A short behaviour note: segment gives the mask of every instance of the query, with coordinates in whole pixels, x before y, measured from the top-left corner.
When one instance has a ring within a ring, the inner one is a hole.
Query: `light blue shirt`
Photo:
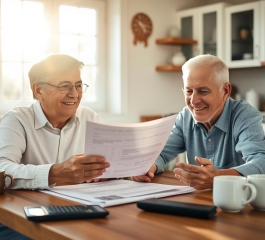
[[[265,139],[262,124],[262,114],[244,100],[236,101],[229,98],[226,102],[223,110],[217,121],[208,132],[201,123],[195,121],[192,116],[187,106],[179,113],[174,126],[171,132],[168,140],[160,155],[156,161],[157,169],[157,173],[162,172],[166,164],[175,158],[178,154],[186,151],[189,164],[199,165],[195,161],[194,156],[211,159],[214,166],[218,169],[224,169],[233,168],[245,176],[252,174],[265,174]]]

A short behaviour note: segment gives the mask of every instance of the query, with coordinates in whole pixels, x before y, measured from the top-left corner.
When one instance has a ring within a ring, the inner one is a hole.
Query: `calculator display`
[[[42,208],[29,208],[28,210],[30,214],[30,215],[37,216],[44,216],[45,214]]]

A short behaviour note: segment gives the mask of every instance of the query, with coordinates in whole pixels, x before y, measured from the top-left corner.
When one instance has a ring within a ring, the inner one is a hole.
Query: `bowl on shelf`
[[[253,59],[253,54],[251,53],[244,53],[243,55],[243,59],[246,60]]]
[[[180,51],[178,52],[177,52],[173,55],[172,60],[172,64],[178,66],[183,65],[185,63],[186,59],[186,58],[182,52]]]
[[[172,26],[169,30],[168,34],[170,38],[171,37],[180,37],[181,33],[180,35],[180,29],[176,26]]]

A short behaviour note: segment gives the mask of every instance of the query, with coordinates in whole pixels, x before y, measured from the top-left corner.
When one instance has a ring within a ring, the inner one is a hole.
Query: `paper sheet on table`
[[[96,204],[105,207],[129,203],[151,198],[158,198],[182,194],[192,192],[196,190],[192,187],[186,186],[181,186],[169,185],[153,183],[148,183],[138,182],[126,180],[112,180],[108,181],[93,183],[87,183],[75,185],[71,185],[61,186],[55,187],[49,190],[41,190],[41,192],[64,198],[70,200],[89,205]]]
[[[85,151],[85,155],[100,155],[105,157],[110,164],[110,166],[100,178],[119,178],[132,176],[145,175],[157,158],[162,150],[168,138],[176,119],[176,115],[171,116],[147,122],[131,124],[117,125],[108,125],[91,122],[87,122],[86,130]]]

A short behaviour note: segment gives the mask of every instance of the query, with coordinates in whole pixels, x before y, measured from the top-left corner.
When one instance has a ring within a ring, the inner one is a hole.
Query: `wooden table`
[[[265,233],[265,212],[256,211],[250,206],[245,207],[240,213],[224,213],[218,209],[217,215],[210,220],[206,220],[155,213],[147,212],[138,209],[135,203],[106,208],[110,213],[109,217],[98,219],[57,221],[41,223],[35,223],[27,220],[24,214],[23,207],[27,205],[63,205],[76,204],[74,202],[36,191],[16,190],[8,190],[2,195],[0,195],[0,222],[34,239],[54,239],[58,240],[63,239],[95,239],[99,240],[110,239],[132,239],[160,239],[164,240],[173,239],[202,239],[206,240],[210,239],[219,240],[224,239],[228,240],[237,239],[264,239]],[[212,190],[206,190],[165,198],[165,199],[202,204],[212,205]],[[155,177],[154,182],[174,185],[179,183],[170,171],[167,171],[162,174]]]

